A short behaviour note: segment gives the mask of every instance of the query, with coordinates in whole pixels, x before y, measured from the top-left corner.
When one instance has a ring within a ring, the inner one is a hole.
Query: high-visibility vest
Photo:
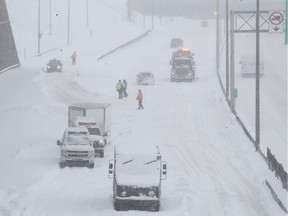
[[[122,83],[118,82],[116,85],[116,89],[119,90],[122,88]]]

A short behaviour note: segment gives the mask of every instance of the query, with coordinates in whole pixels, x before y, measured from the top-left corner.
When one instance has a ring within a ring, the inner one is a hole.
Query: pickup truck
[[[84,165],[90,168],[94,168],[94,164],[95,156],[94,149],[91,141],[89,135],[87,128],[79,128],[73,127],[71,128],[67,128],[64,133],[63,136],[62,140],[57,140],[57,145],[60,146],[60,167],[63,168],[67,165],[72,166],[82,166]]]

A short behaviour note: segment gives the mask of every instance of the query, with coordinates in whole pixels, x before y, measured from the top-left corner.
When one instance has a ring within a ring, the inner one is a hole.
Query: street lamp
[[[70,33],[70,0],[68,0],[68,19],[67,34],[67,45],[69,45],[70,39],[69,37]]]
[[[88,0],[86,0],[86,15],[87,13],[86,21],[86,25],[88,29],[89,26],[89,4]]]
[[[40,29],[40,0],[38,0],[38,55],[40,55],[40,40],[41,36]]]
[[[229,11],[228,13],[229,7],[228,0],[226,0],[226,100],[228,100],[229,94],[229,26],[228,28],[229,24]]]
[[[256,113],[255,118],[256,116],[255,123],[255,137],[256,151],[259,150],[260,144],[260,80],[259,61],[259,54],[260,50],[259,41],[260,36],[259,33],[259,0],[257,0],[256,3],[256,86],[256,107],[255,111]]]
[[[49,33],[51,36],[52,32],[52,16],[51,12],[52,12],[51,0],[49,0]]]

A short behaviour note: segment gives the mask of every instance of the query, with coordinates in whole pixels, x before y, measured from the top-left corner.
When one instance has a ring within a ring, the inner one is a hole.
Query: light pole
[[[52,16],[51,12],[52,12],[51,0],[49,0],[49,33],[51,36],[52,32]]]
[[[256,151],[259,150],[260,146],[260,81],[259,77],[260,73],[259,68],[259,56],[260,48],[259,43],[260,45],[259,38],[260,40],[259,27],[259,0],[257,0],[256,3],[256,86],[256,107],[255,111],[256,113],[255,118],[256,116],[255,123],[255,133],[256,131],[255,137]]]
[[[229,7],[228,0],[226,0],[226,100],[228,100],[229,96],[229,11],[228,13]]]
[[[151,7],[152,5],[151,12],[151,28],[153,31],[154,27],[154,0],[151,0]]]
[[[67,45],[69,45],[70,40],[69,35],[70,37],[70,0],[68,0],[68,19],[67,34]]]
[[[216,11],[216,15],[215,13],[216,17],[216,68],[218,76],[219,74],[219,0],[217,0]]]
[[[40,29],[40,0],[38,0],[38,55],[40,55],[40,40],[41,36]]]
[[[88,29],[89,25],[89,2],[88,1],[90,0],[86,0],[86,15],[87,13],[86,22],[86,26]]]

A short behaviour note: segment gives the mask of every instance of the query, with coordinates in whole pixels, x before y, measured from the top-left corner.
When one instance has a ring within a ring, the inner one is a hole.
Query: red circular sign
[[[279,12],[275,12],[271,13],[271,14],[269,18],[271,24],[272,23],[274,25],[278,25],[282,23],[284,18],[283,19],[283,14]]]

